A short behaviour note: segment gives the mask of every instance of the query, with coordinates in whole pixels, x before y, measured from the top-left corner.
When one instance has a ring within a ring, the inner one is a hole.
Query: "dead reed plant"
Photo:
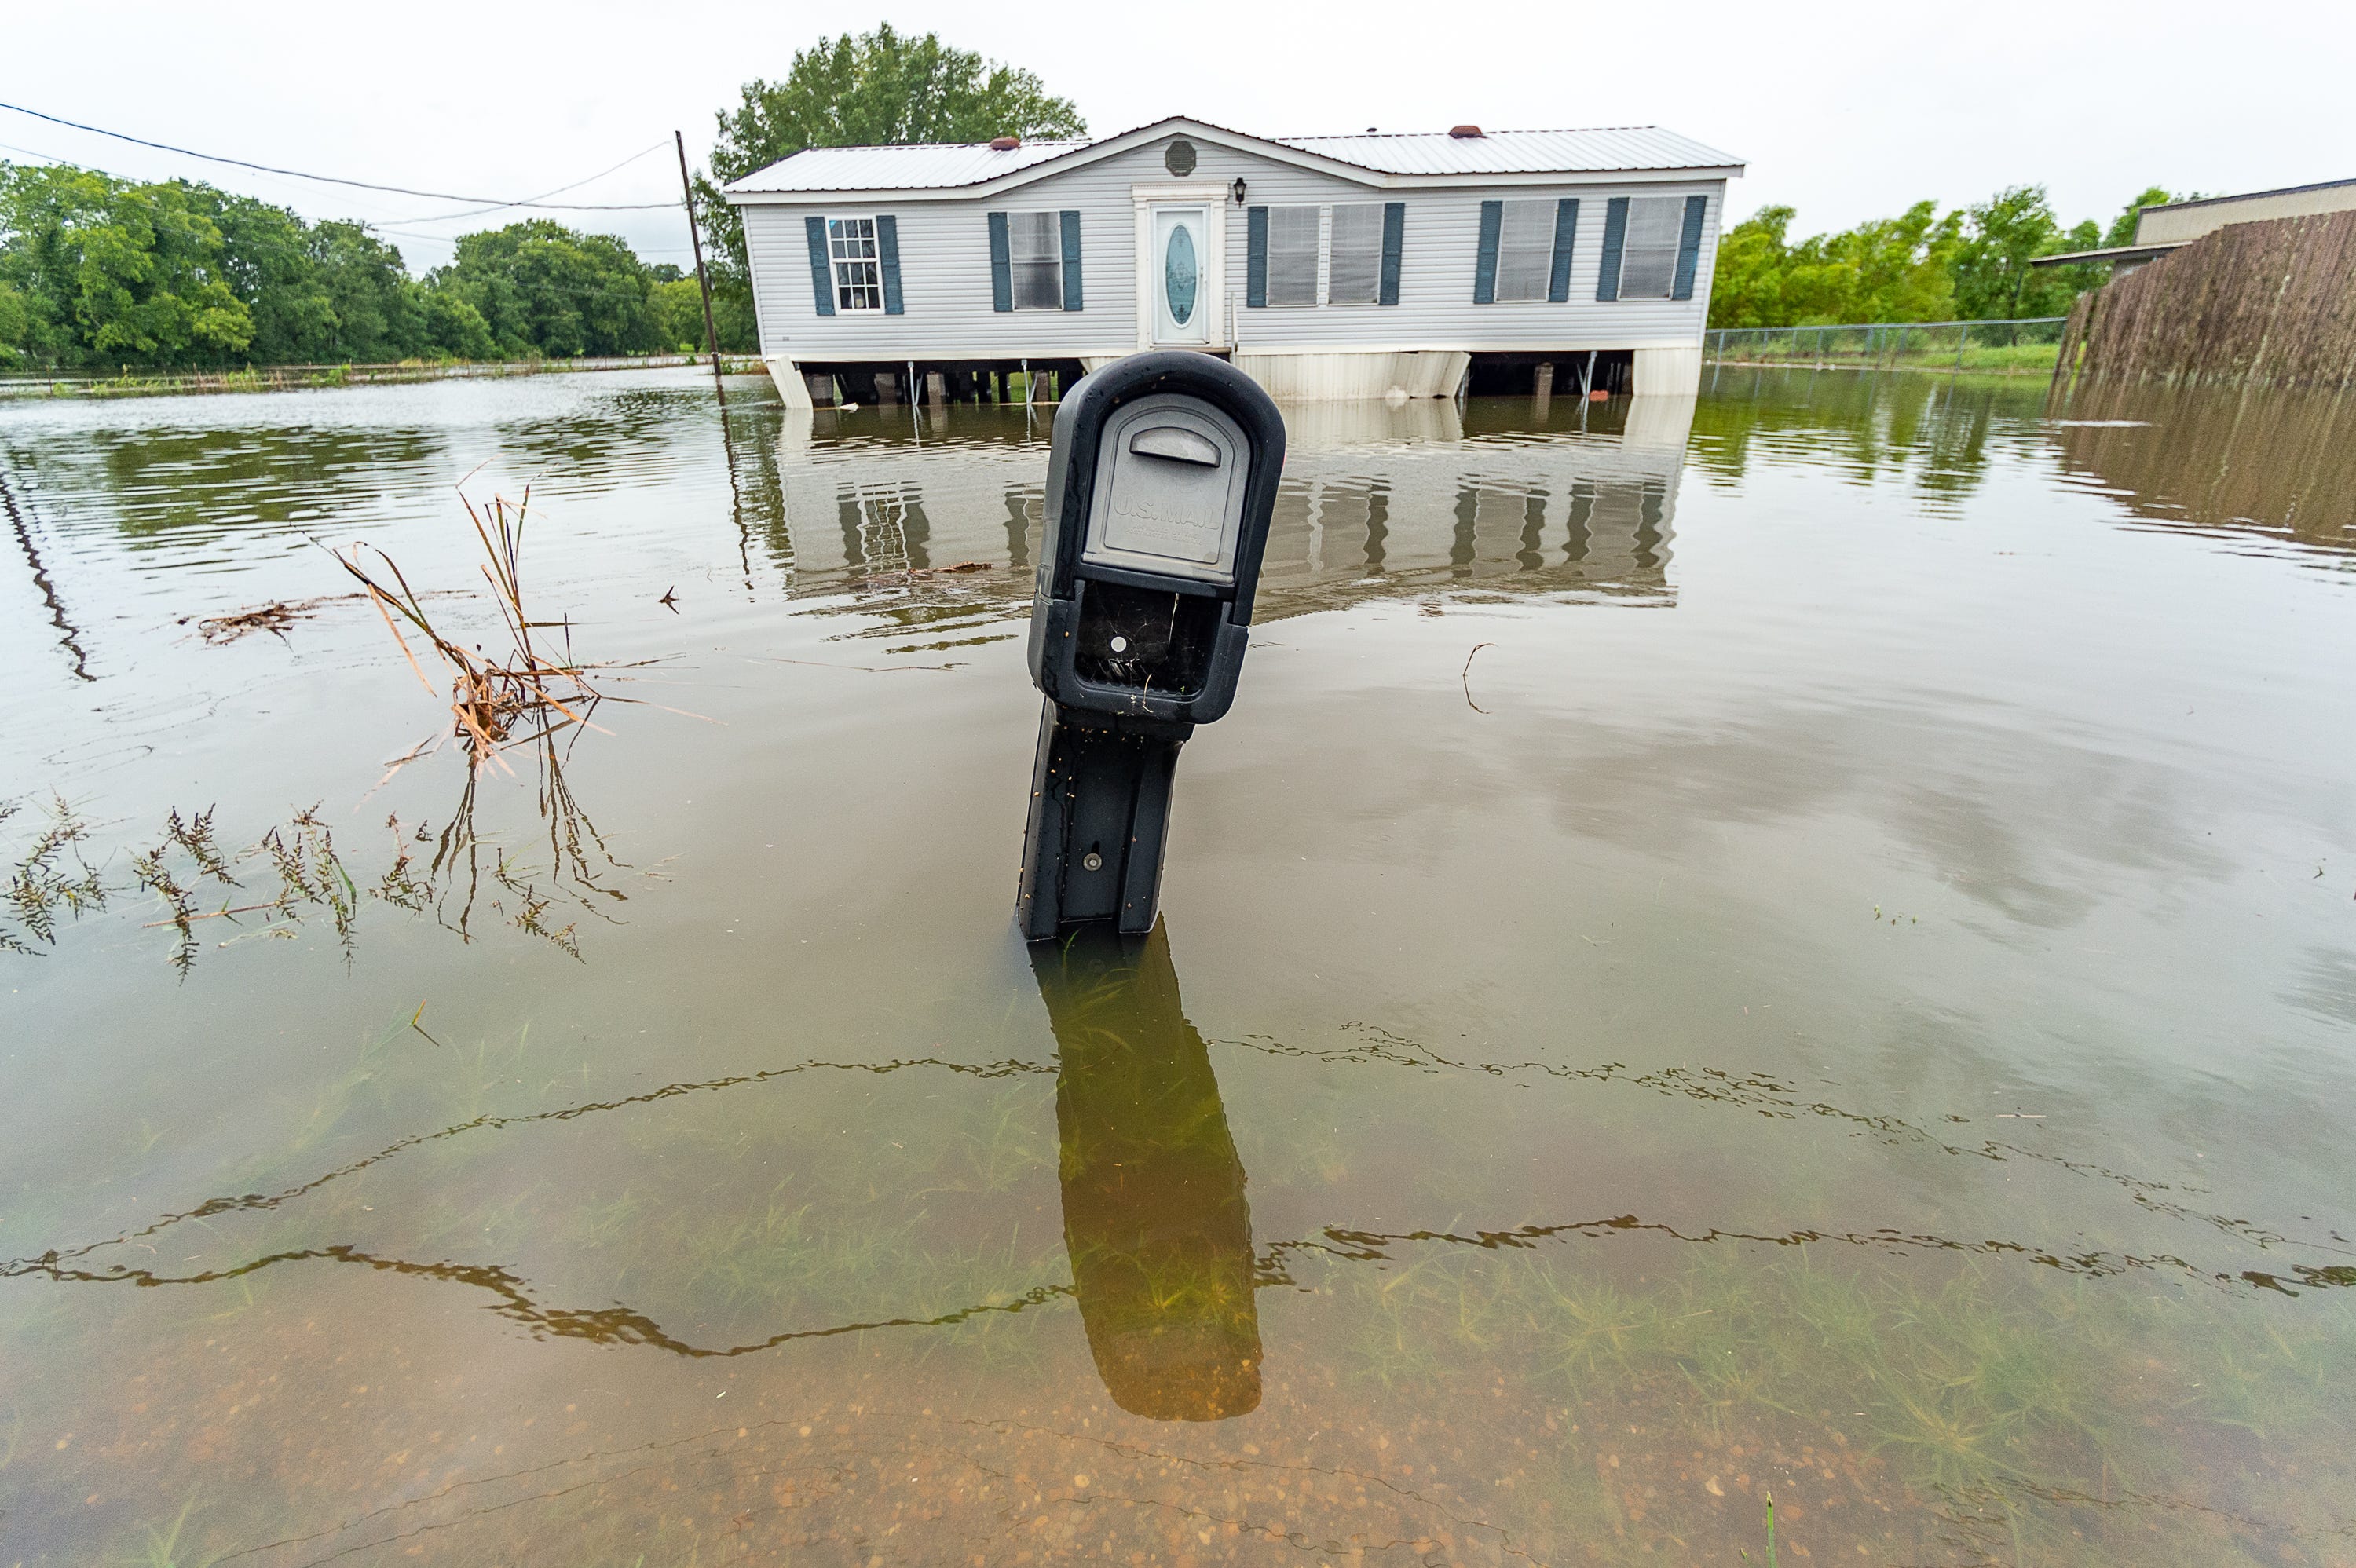
[[[385,621],[421,683],[434,690],[400,624],[406,623],[452,670],[450,699],[457,735],[466,742],[477,770],[494,763],[513,773],[500,753],[511,746],[534,742],[571,724],[599,730],[589,716],[608,697],[590,683],[593,667],[573,656],[570,620],[534,620],[526,606],[521,558],[530,488],[518,505],[497,496],[483,509],[460,494],[487,559],[481,567],[512,647],[495,658],[477,644],[471,651],[434,627],[419,595],[390,556],[375,546],[359,543],[329,553],[356,579]],[[562,632],[561,655],[549,635]]]

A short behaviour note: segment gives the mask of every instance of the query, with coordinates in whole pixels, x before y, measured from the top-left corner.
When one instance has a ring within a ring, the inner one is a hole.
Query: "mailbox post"
[[[1195,726],[1225,715],[1235,693],[1286,443],[1281,416],[1263,389],[1223,359],[1173,350],[1133,355],[1087,375],[1057,409],[1045,498],[1045,528],[1029,636],[1029,671],[1045,699],[1034,766],[1018,916],[1027,940],[1047,939],[1073,923],[1112,921],[1120,933],[1143,934],[1154,926],[1175,758]]]

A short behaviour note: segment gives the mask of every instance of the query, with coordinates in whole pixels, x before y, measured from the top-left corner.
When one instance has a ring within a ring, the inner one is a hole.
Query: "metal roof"
[[[1092,144],[1086,140],[1034,141],[1007,151],[994,151],[986,144],[930,144],[809,148],[724,187],[729,193],[813,192],[943,187],[979,185]]]
[[[2191,198],[2141,208],[2140,211],[2145,213],[2171,212],[2190,208],[2340,188],[2356,185],[2356,177],[2319,182],[2261,191]]]
[[[1401,175],[1468,175],[1514,173],[1621,172],[1736,166],[1743,160],[1659,126],[1491,132],[1478,137],[1457,137],[1443,132],[1272,138],[1282,144],[1384,173]]]
[[[1280,155],[1286,149],[1386,176],[1432,177],[1740,168],[1742,159],[1655,126],[1494,132],[1479,137],[1456,137],[1443,132],[1272,138],[1255,137],[1190,120],[1172,119],[1103,139],[1042,141],[999,152],[983,144],[926,144],[808,149],[728,185],[731,195],[769,195],[810,192],[946,189],[983,185],[1090,149],[1145,139],[1170,129],[1235,139]]]
[[[2081,263],[2158,258],[2183,246],[2190,241],[2167,241],[2142,245],[2133,244],[2051,254],[2031,259],[2028,264],[2032,267],[2051,267]]]

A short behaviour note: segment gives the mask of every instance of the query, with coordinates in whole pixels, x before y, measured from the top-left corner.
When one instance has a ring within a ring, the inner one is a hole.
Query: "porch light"
[[[1239,176],[1234,180],[1230,188],[1235,202],[1238,205],[1245,204],[1248,188],[1246,179]]]

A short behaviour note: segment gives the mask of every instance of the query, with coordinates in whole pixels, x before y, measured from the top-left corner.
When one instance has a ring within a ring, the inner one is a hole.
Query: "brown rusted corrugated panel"
[[[2095,292],[2074,309],[2056,369],[2057,380],[2157,381],[2188,384],[2253,384],[2341,389],[2356,385],[2356,211],[2233,224]]]

